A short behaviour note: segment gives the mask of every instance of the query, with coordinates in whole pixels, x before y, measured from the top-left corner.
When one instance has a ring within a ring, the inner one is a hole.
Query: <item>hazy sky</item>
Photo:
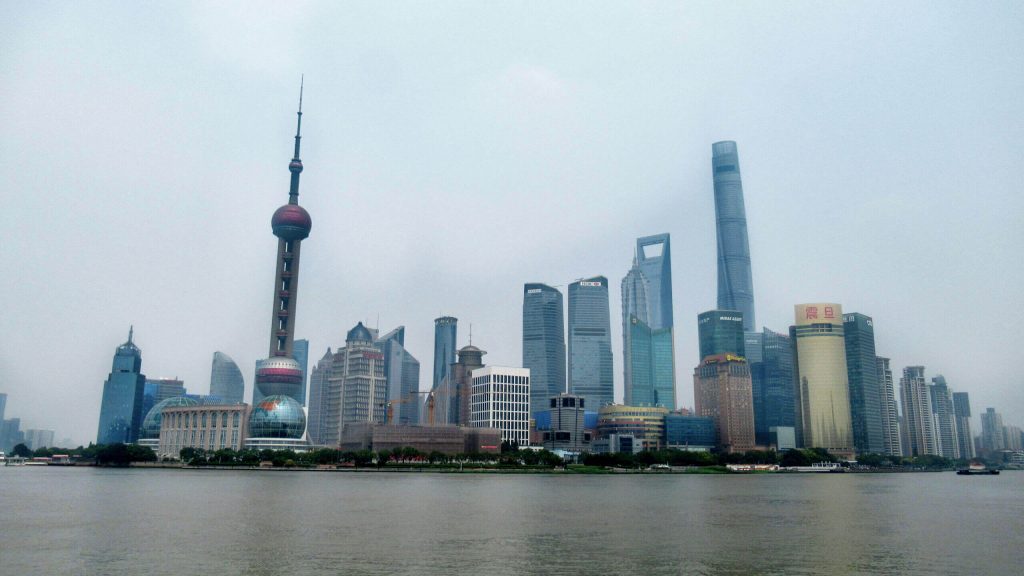
[[[622,390],[619,284],[629,267],[636,236],[671,233],[679,399],[692,407],[692,370],[697,361],[696,315],[717,304],[711,142],[737,140],[745,190],[758,324],[783,332],[793,322],[794,303],[830,300],[874,317],[878,354],[891,357],[895,372],[919,363],[969,395],[976,414],[994,405],[1009,423],[1024,424],[1024,376],[1020,367],[1024,238],[1021,164],[1024,150],[1024,4],[1018,2],[702,3],[265,3],[3,2],[0,23],[1,290],[7,306],[0,318],[0,392],[8,393],[7,417],[22,417],[22,428],[49,428],[80,443],[95,439],[102,388],[115,349],[133,323],[147,377],[181,377],[191,393],[208,393],[211,356],[218,349],[238,360],[251,393],[253,362],[268,353],[276,240],[269,227],[271,213],[286,200],[299,77],[306,76],[301,203],[313,215],[312,235],[304,243],[296,335],[311,340],[311,364],[361,319],[386,330],[405,324],[408,348],[421,362],[421,389],[430,385],[434,317],[458,316],[460,346],[472,335],[490,365],[521,365],[522,284],[535,281],[558,285],[598,273],[609,277],[617,398]]]

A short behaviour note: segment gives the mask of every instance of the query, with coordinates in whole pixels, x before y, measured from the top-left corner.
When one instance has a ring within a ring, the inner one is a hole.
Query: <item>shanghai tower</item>
[[[718,292],[717,301],[719,310],[735,310],[743,313],[743,329],[748,332],[756,330],[750,255],[741,176],[736,143],[732,141],[723,141],[712,144],[712,162],[716,219],[717,243]]]
[[[302,368],[293,357],[294,326],[299,274],[300,252],[302,240],[308,237],[311,229],[311,217],[305,209],[298,205],[300,173],[304,169],[300,158],[302,90],[300,94],[296,134],[294,138],[294,154],[289,164],[290,178],[289,201],[274,212],[271,221],[273,234],[279,239],[276,258],[276,273],[273,296],[272,320],[270,334],[269,358],[257,362],[254,390],[254,404],[268,396],[283,395],[298,399],[302,396],[303,376]]]

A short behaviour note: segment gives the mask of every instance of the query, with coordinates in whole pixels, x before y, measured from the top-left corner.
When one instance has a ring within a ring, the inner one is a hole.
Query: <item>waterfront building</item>
[[[653,330],[672,328],[674,324],[672,289],[670,234],[665,233],[638,238],[636,242],[636,254],[637,266],[646,282],[646,300],[648,308],[648,315],[645,321]]]
[[[970,421],[971,413],[969,397],[967,392],[955,392],[952,394],[954,413],[954,419],[957,435],[959,453],[961,458],[968,459],[974,458],[976,455],[974,448],[973,438]]]
[[[375,344],[376,334],[360,322],[346,334],[345,346],[335,353],[330,374],[328,378],[329,396],[321,435],[328,445],[338,445],[345,424],[353,422],[370,422],[385,423],[388,398],[388,387],[384,372],[385,366],[384,355]]]
[[[705,451],[716,447],[717,433],[714,418],[676,412],[665,415],[665,440],[667,448],[696,451]]]
[[[419,410],[417,405],[420,373],[420,363],[404,346],[405,326],[401,326],[376,339],[375,346],[382,352],[384,359],[384,376],[387,388],[386,422],[390,424],[411,425],[419,423]]]
[[[522,364],[531,371],[531,414],[546,410],[550,397],[566,391],[566,352],[562,292],[548,285],[537,283],[526,283],[524,287],[522,322]]]
[[[309,236],[312,224],[310,214],[298,204],[300,177],[303,167],[300,157],[301,129],[301,107],[302,95],[301,88],[293,157],[289,163],[290,183],[288,203],[277,209],[272,216],[271,223],[273,234],[278,238],[270,336],[269,357],[257,363],[253,395],[254,405],[269,396],[286,395],[297,400],[304,399],[304,375],[302,367],[294,358],[294,335],[301,249],[302,241]]]
[[[745,358],[745,338],[743,317],[741,312],[732,310],[713,310],[698,314],[698,324],[700,360],[710,356],[729,354]]]
[[[560,450],[579,453],[590,450],[591,438],[585,427],[585,399],[579,396],[562,393],[549,398],[548,421],[548,427],[542,434],[542,444],[545,449],[552,450]]]
[[[629,355],[626,360],[630,365],[629,371],[630,385],[625,391],[625,399],[629,405],[656,405],[672,409],[676,406],[673,337],[673,328],[653,329],[632,315],[627,326],[627,343]]]
[[[610,339],[610,321],[607,277],[599,276],[570,283],[568,290],[568,322],[569,392],[586,398],[588,406],[596,407],[613,402],[613,362]]]
[[[144,418],[155,405],[166,399],[186,395],[187,391],[182,381],[176,378],[146,378],[144,387],[142,414]]]
[[[853,457],[854,451],[848,384],[848,378],[841,306],[833,302],[795,305],[796,324],[789,329],[794,351],[795,401],[797,408],[796,426],[797,440],[803,448],[820,447],[842,456]]]
[[[176,459],[180,457],[180,451],[185,448],[203,449],[210,452],[223,449],[241,450],[248,435],[247,430],[250,411],[250,406],[246,404],[221,404],[203,405],[184,403],[176,404],[170,403],[163,406],[155,416],[158,442],[155,451],[160,459]]]
[[[615,404],[608,404],[600,407],[598,411],[597,431],[600,438],[608,439],[614,436],[630,436],[636,441],[633,450],[637,451],[646,450],[659,450],[664,446],[665,418],[669,411],[667,407],[655,406],[634,406]],[[621,449],[612,451],[630,451]]]
[[[727,452],[742,452],[755,449],[756,443],[755,436],[752,385],[749,366],[744,358],[730,354],[706,356],[694,373],[695,405],[695,415],[710,418],[715,422],[716,434],[716,446]]]
[[[13,418],[0,420],[0,452],[11,452],[14,446],[24,442],[24,432],[20,430],[20,418]]]
[[[900,421],[897,403],[895,398],[894,381],[889,358],[876,357],[876,370],[879,383],[880,399],[880,411],[882,426],[884,455],[902,456],[903,452],[900,434]]]
[[[858,313],[848,313],[843,315],[843,324],[848,380],[848,385],[854,446],[858,453],[869,453],[880,454],[885,452],[884,434],[882,422],[881,393],[879,385],[873,321],[871,317]]]
[[[457,332],[457,317],[443,316],[434,320],[435,325],[433,371],[432,389],[437,388],[449,373],[450,367],[456,360]]]
[[[28,429],[24,431],[24,442],[30,450],[37,450],[41,448],[54,446],[54,436],[55,432],[52,430]]]
[[[471,375],[473,371],[484,366],[481,358],[487,352],[469,344],[458,351],[458,361],[450,366],[450,370],[438,387],[430,393],[427,399],[427,416],[426,423],[437,425],[447,425],[470,426],[472,408],[471,404],[472,386]]]
[[[925,379],[923,366],[912,366],[904,368],[900,384],[901,401],[903,412],[903,424],[909,450],[905,456],[939,455],[934,428],[929,389]]]
[[[610,453],[622,453],[635,454],[640,453],[643,449],[642,444],[633,434],[626,434],[610,433],[606,437],[596,438],[592,441],[592,451],[597,454]]]
[[[144,389],[146,378],[141,372],[141,350],[133,343],[133,329],[131,327],[127,341],[116,349],[110,374],[104,384],[96,444],[133,443],[137,440],[143,416],[142,412]]]
[[[1024,450],[1024,437],[1022,437],[1022,429],[1019,427],[1011,425],[1004,426],[1004,434],[1005,448],[1006,450],[1015,452]]]
[[[238,366],[232,358],[223,352],[218,351],[213,354],[210,383],[210,395],[226,403],[242,403],[244,398],[244,378]]]
[[[762,333],[745,333],[745,352],[750,368],[753,400],[755,435],[755,443],[760,446],[767,446],[771,444],[771,428],[795,428],[794,386],[792,341],[788,336],[764,328]]]
[[[348,424],[345,428],[339,448],[344,451],[372,450],[376,452],[411,447],[423,453],[439,452],[446,455],[466,454],[496,454],[501,452],[502,435],[500,430],[492,428],[471,428],[455,426],[392,425],[366,422]]]
[[[773,426],[769,430],[769,440],[768,444],[769,448],[773,449],[780,453],[788,450],[797,448],[795,427]]]
[[[309,450],[310,444],[306,435],[306,416],[303,407],[292,396],[283,395],[268,396],[252,407],[249,415],[244,447],[259,450],[267,449],[276,450],[292,449],[298,452]]]
[[[304,407],[306,404],[306,397],[309,349],[309,341],[306,339],[296,339],[293,345],[293,357],[299,365],[302,372],[302,382],[299,390],[299,394],[296,398]]]
[[[981,425],[982,429],[981,442],[982,452],[989,453],[999,452],[1006,449],[1003,420],[1002,415],[990,407],[985,412],[981,414]]]
[[[307,417],[307,433],[312,443],[318,446],[328,445],[323,434],[326,409],[329,403],[328,395],[330,391],[328,380],[333,362],[333,354],[329,346],[327,351],[315,365],[310,374]]]
[[[960,458],[959,441],[955,421],[953,400],[951,391],[942,375],[936,375],[932,380],[932,384],[929,388],[930,407],[936,441],[936,449],[938,454],[946,458],[956,459]]]
[[[676,404],[676,378],[674,366],[674,323],[673,314],[670,237],[667,233],[637,238],[632,268],[621,282],[623,346],[624,401],[628,405],[655,404],[674,409]]]
[[[755,331],[756,327],[750,253],[740,168],[736,143],[732,141],[723,141],[712,144],[712,163],[715,203],[717,247],[718,287],[718,308],[724,310],[737,310],[743,314],[744,330]]]
[[[7,393],[0,393],[0,421],[4,420],[7,398]]]
[[[172,407],[191,406],[197,406],[201,404],[197,399],[182,395],[164,399],[151,408],[144,418],[140,433],[139,439],[137,443],[141,446],[147,446],[157,451],[159,447],[159,440],[164,410]]]
[[[489,366],[473,370],[470,375],[471,386],[470,405],[470,426],[477,428],[495,428],[501,430],[503,440],[522,447],[529,446],[530,396],[530,370],[525,368]]]

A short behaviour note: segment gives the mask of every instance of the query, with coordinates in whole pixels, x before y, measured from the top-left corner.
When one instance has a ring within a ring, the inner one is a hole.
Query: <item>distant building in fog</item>
[[[211,369],[210,390],[210,395],[225,403],[242,403],[244,398],[244,378],[238,366],[231,357],[222,352],[216,351],[213,356]]]

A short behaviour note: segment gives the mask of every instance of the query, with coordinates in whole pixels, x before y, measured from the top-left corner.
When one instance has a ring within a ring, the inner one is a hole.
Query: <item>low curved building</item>
[[[160,459],[178,458],[183,448],[193,448],[214,451],[222,449],[241,450],[245,444],[248,432],[250,406],[246,404],[212,404],[208,405],[174,406],[163,409],[160,424],[159,442],[157,454]]]
[[[166,408],[195,406],[199,404],[196,399],[184,396],[177,396],[175,397],[167,398],[157,403],[146,415],[143,421],[140,433],[140,438],[138,442],[139,446],[147,446],[158,452],[163,412]]]

